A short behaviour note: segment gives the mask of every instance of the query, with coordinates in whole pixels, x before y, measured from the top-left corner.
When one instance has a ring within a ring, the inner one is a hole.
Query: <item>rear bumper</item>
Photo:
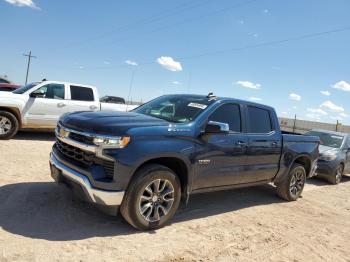
[[[50,157],[51,175],[54,180],[58,183],[62,182],[68,184],[72,183],[80,187],[84,194],[87,201],[97,205],[114,208],[118,208],[121,204],[125,193],[125,191],[110,191],[93,188],[88,178],[75,170],[61,163],[53,153],[51,153]],[[71,190],[77,190],[74,185]]]

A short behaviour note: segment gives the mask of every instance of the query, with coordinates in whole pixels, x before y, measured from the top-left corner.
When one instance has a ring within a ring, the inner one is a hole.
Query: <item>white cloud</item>
[[[300,101],[301,100],[301,96],[297,94],[293,93],[292,93],[290,94],[289,95],[289,99],[296,101]]]
[[[237,81],[236,84],[246,88],[255,89],[260,89],[261,87],[261,85],[256,83],[253,83],[249,81]]]
[[[265,14],[269,13],[269,10],[268,9],[264,9],[261,11]]]
[[[176,85],[180,85],[182,84],[178,81],[173,81],[172,84]]]
[[[163,67],[166,69],[174,72],[178,71],[182,71],[182,67],[180,62],[176,61],[171,57],[162,56],[158,58],[157,57],[157,62]]]
[[[253,36],[254,38],[255,36],[255,38],[259,36],[259,34],[258,33],[254,33]]]
[[[296,109],[297,109],[297,106],[294,106],[291,108]]]
[[[7,2],[13,5],[21,7],[29,7],[35,9],[41,9],[31,0],[4,0]]]
[[[285,111],[281,112],[282,115],[285,115],[289,114]]]
[[[328,115],[328,113],[323,110],[319,108],[314,109],[312,108],[308,108],[307,111],[314,114],[322,116]]]
[[[340,106],[335,105],[335,104],[328,100],[329,101],[326,101],[319,106],[327,109],[333,112],[337,113],[344,112],[344,108]]]
[[[343,81],[340,81],[336,83],[332,86],[333,88],[338,89],[345,91],[348,91],[349,93],[350,89],[350,84],[345,81],[341,80]]]
[[[244,22],[245,21],[241,20],[236,21],[240,24],[244,24]]]
[[[321,94],[326,96],[330,96],[332,94],[328,91],[320,91]]]
[[[262,101],[262,99],[257,97],[249,97],[249,100],[256,101]]]
[[[79,66],[79,69],[84,69],[84,66]]]
[[[348,114],[341,112],[343,113],[338,114],[340,115],[338,116],[345,117],[343,118],[348,117]]]
[[[136,66],[138,66],[138,63],[135,61],[130,60],[126,60],[125,63],[129,65]]]
[[[109,65],[111,63],[109,61],[105,61],[103,62],[105,65]]]

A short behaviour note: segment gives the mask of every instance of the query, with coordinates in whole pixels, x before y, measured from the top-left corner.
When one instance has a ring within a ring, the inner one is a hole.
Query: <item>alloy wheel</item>
[[[341,165],[339,165],[336,170],[336,174],[335,176],[336,182],[337,184],[341,182],[342,175],[343,171],[343,169]]]
[[[9,133],[12,127],[12,124],[10,120],[6,117],[4,116],[0,116],[0,135],[4,135],[8,133],[8,131]]]
[[[145,220],[149,222],[157,222],[163,217],[168,214],[172,207],[174,202],[174,187],[170,181],[165,179],[156,179],[147,185],[144,190],[139,200],[139,209],[140,213]]]
[[[303,171],[301,170],[297,170],[293,175],[290,182],[290,193],[294,196],[298,196],[301,192],[303,188],[305,181],[305,175]]]

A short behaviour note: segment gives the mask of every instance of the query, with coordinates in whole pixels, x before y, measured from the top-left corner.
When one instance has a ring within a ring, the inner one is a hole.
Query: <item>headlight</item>
[[[103,137],[97,137],[93,138],[93,143],[96,145],[103,146],[103,145],[112,147],[117,148],[123,148],[128,145],[130,141],[130,137],[126,136],[124,137],[115,137],[111,138]]]
[[[329,152],[325,152],[321,154],[320,153],[319,159],[326,161],[332,161],[336,159],[337,158],[337,154],[335,153]]]

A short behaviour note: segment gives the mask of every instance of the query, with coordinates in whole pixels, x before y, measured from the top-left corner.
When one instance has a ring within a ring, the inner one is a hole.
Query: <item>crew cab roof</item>
[[[86,87],[95,89],[96,88],[95,86],[87,85],[79,83],[64,82],[62,81],[46,80],[45,81],[39,82],[37,83],[39,84],[43,83],[48,84],[52,83],[59,84],[73,85],[76,86]]]
[[[216,97],[218,96],[207,97],[206,95],[190,94],[172,94],[164,96],[171,96],[190,97],[195,97],[203,99],[207,98],[209,100],[214,100],[218,102],[228,102],[241,104],[255,106],[260,108],[264,108],[268,110],[273,110],[274,112],[274,108],[273,107],[258,103],[244,100],[234,98],[224,97]]]

